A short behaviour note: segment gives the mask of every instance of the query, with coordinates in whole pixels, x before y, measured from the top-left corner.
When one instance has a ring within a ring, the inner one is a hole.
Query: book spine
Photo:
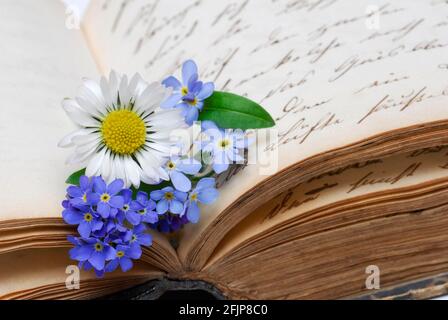
[[[175,280],[165,278],[153,280],[129,289],[101,298],[103,300],[155,300],[161,298],[165,293],[170,292],[189,291],[187,292],[198,291],[206,292],[211,299],[222,300],[226,299],[225,295],[213,285],[207,282],[199,280]],[[194,298],[195,295],[189,294],[189,298]]]

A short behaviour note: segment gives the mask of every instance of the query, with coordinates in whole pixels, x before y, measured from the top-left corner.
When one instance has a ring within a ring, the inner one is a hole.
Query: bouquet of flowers
[[[79,128],[60,140],[59,147],[73,147],[74,151],[66,163],[83,165],[83,169],[72,174],[67,180],[68,185],[66,198],[62,203],[62,217],[66,223],[77,226],[78,235],[67,238],[74,246],[70,251],[70,257],[86,270],[93,269],[99,277],[120,267],[125,272],[132,268],[134,261],[142,256],[142,246],[151,246],[152,240],[149,229],[164,233],[174,233],[189,223],[197,223],[200,218],[200,208],[217,200],[219,195],[216,185],[216,176],[228,170],[231,165],[244,162],[245,151],[253,141],[248,136],[246,130],[271,127],[275,124],[270,115],[258,104],[248,99],[231,93],[215,91],[213,82],[200,82],[196,62],[189,60],[182,65],[181,80],[173,76],[168,77],[160,83],[146,83],[138,73],[129,79],[112,71],[108,79],[102,77],[99,83],[85,78],[76,99],[65,99],[62,104],[64,111]],[[173,132],[181,129],[188,130],[199,127],[199,133],[192,142],[173,138]]]

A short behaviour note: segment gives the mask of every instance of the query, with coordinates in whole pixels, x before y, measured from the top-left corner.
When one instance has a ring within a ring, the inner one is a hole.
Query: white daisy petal
[[[119,85],[121,80],[121,76],[116,72],[112,70],[109,77],[109,87],[110,93],[113,103],[113,104],[117,104],[118,99]]]
[[[105,77],[101,77],[100,84],[100,85],[105,102],[107,106],[112,106],[116,101],[113,100],[110,88],[107,80]]]
[[[80,155],[76,153],[71,153],[73,154],[70,154],[68,158],[67,158],[65,163],[69,165],[74,164],[76,164],[80,162],[79,157],[80,159]]]
[[[163,100],[164,94],[163,92],[160,92],[156,94],[151,95],[149,99],[150,99],[149,102],[140,109],[143,115],[147,115],[153,112],[158,108],[159,108]],[[179,111],[176,109],[167,109],[170,111]]]
[[[157,168],[158,173],[159,173],[160,178],[166,181],[170,180],[168,173],[162,168],[160,167],[161,168]]]
[[[96,153],[90,160],[88,165],[87,166],[86,171],[86,175],[89,177],[98,175],[106,152],[106,151],[105,147],[103,149]]]
[[[124,161],[123,157],[117,157],[114,162],[115,164],[115,169],[116,177],[123,180],[125,183],[125,185],[128,185],[126,174],[124,166]]]
[[[103,179],[108,181],[110,176],[110,172],[111,160],[112,155],[111,155],[110,151],[107,151],[104,156],[101,167],[100,171],[103,178]]]
[[[142,170],[145,174],[148,177],[153,180],[159,180],[159,175],[156,169],[156,168],[161,166],[162,165],[162,161],[149,152],[143,151],[136,154],[137,161],[138,161]]]
[[[79,96],[75,98],[76,102],[85,110],[94,117],[98,118],[102,118],[105,116],[99,112],[94,104],[85,98],[81,96]]]
[[[83,79],[83,85],[79,89],[78,98],[80,98],[83,102],[82,106],[86,106],[89,108],[88,112],[95,112],[104,115],[106,111],[106,103],[102,93],[101,87],[94,81],[89,79]]]
[[[160,183],[160,179],[155,180],[150,177],[144,172],[142,172],[141,175],[141,181],[145,183],[146,184],[152,185]]]
[[[88,158],[94,154],[95,150],[95,148],[88,148],[90,149],[80,151],[76,151],[66,159],[66,164],[72,165],[73,164],[79,164],[83,163],[88,160]]]
[[[75,144],[72,143],[72,138],[78,134],[78,130],[77,130],[73,132],[68,134],[61,139],[58,143],[58,147],[65,148],[71,147]]]
[[[95,150],[99,147],[100,140],[99,139],[95,139],[95,140],[90,141],[76,147],[75,152],[81,153],[85,153],[92,149]]]
[[[139,73],[136,73],[131,79],[129,85],[129,91],[131,96],[135,98],[140,95],[141,90],[145,90],[143,89],[147,86],[146,85],[145,81],[142,78]]]
[[[134,107],[136,111],[140,113],[153,111],[154,110],[159,106],[161,101],[154,101],[154,99],[157,95],[160,90],[162,90],[166,91],[163,86],[162,86],[158,83],[154,82],[147,86],[146,88],[140,95],[136,97],[136,99]]]
[[[64,99],[62,102],[62,106],[64,110],[72,121],[77,125],[84,127],[93,127],[99,124],[97,120],[91,117],[91,115],[82,108],[79,105],[75,100],[71,99]]]
[[[140,172],[141,170],[135,161],[130,157],[126,157],[125,159],[124,157],[125,170],[128,184],[126,185],[128,186],[132,185],[137,188],[140,186]]]
[[[153,127],[157,127],[155,131],[162,129],[168,128],[169,129],[182,127],[186,126],[180,110],[174,109],[168,110],[162,110],[157,112],[153,115],[147,120],[148,124]]]
[[[79,146],[87,144],[92,142],[93,141],[100,141],[101,139],[101,138],[100,134],[94,132],[86,135],[80,135],[73,137],[72,141],[74,145]]]
[[[121,105],[124,106],[128,105],[131,99],[131,95],[129,91],[128,84],[128,79],[126,75],[124,75],[121,80],[119,87],[119,94]]]
[[[170,155],[171,153],[172,147],[169,145],[157,143],[151,143],[146,146],[150,149],[156,150],[163,153],[164,154]]]
[[[109,174],[106,180],[104,181],[108,184],[112,182],[112,181],[118,178],[116,174],[116,166],[115,166],[117,155],[111,155],[109,165]]]
[[[60,147],[65,148],[74,146],[73,139],[79,136],[84,136],[89,134],[93,132],[93,130],[91,129],[79,129],[67,135],[58,143],[58,147]]]
[[[171,133],[172,133],[171,131],[167,130],[164,131],[154,132],[150,134],[150,135],[149,139],[155,141],[166,142],[170,142]]]

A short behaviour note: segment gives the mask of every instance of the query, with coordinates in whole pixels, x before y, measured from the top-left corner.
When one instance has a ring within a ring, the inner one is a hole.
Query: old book
[[[0,90],[2,98],[0,124],[1,203],[0,224],[0,297],[4,299],[25,298],[91,298],[103,296],[150,281],[204,281],[228,298],[266,298],[273,299],[383,297],[398,296],[398,288],[419,288],[419,299],[446,292],[443,280],[448,268],[448,39],[447,3],[443,1],[380,1],[373,7],[369,1],[349,0],[292,1],[288,0],[204,1],[147,0],[137,1],[92,1],[82,25],[82,31],[72,29],[72,15],[57,1],[48,0],[36,2],[10,0],[1,3],[0,29],[3,36],[1,57]],[[72,95],[82,77],[95,77],[112,69],[126,73],[140,72],[146,79],[161,80],[188,58],[194,58],[202,67],[202,78],[214,81],[218,89],[249,96],[261,104],[276,118],[278,137],[262,146],[262,159],[273,159],[276,165],[260,162],[235,168],[221,185],[219,201],[202,212],[200,223],[186,227],[176,238],[179,245],[174,248],[170,238],[154,232],[154,242],[134,269],[126,273],[117,272],[101,279],[82,271],[79,290],[67,290],[66,267],[76,263],[69,260],[67,236],[75,230],[62,222],[60,202],[65,192],[64,179],[77,168],[63,165],[67,152],[57,148],[57,143],[71,125],[60,107],[61,98]],[[377,268],[379,279],[373,288],[369,286],[369,271]]]

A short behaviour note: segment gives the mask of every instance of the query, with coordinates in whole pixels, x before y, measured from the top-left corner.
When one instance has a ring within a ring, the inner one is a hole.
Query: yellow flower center
[[[111,198],[109,194],[105,193],[103,194],[102,194],[100,198],[102,202],[108,202],[110,199]]]
[[[182,87],[181,92],[183,96],[184,96],[188,94],[188,88],[186,87]]]
[[[192,199],[190,200],[197,201],[198,196],[197,193],[193,193],[194,194],[191,194],[190,198]]]
[[[82,197],[83,202],[87,202],[87,196],[85,192]]]
[[[146,137],[146,127],[144,122],[135,112],[128,110],[116,110],[109,113],[103,121],[101,128],[101,132],[103,137],[103,140],[107,147],[115,153],[123,155],[131,155],[141,147],[144,145]]]
[[[196,106],[198,104],[198,100],[195,96],[194,100],[190,101],[188,101],[188,104],[192,106]]]
[[[170,200],[174,199],[174,194],[171,192],[166,192],[164,196],[166,200]]]
[[[224,139],[219,142],[219,146],[224,149],[228,147],[230,145],[230,141],[228,139]]]
[[[92,214],[88,213],[85,213],[84,216],[84,220],[87,222],[89,222],[93,220],[93,218]]]
[[[118,255],[116,256],[120,258],[124,256],[124,252],[122,251],[117,251],[116,255]]]
[[[95,245],[95,249],[98,253],[99,252],[103,250],[103,245],[99,243],[96,243]]]
[[[145,215],[147,211],[145,210],[147,209],[142,209],[137,212],[141,215]]]
[[[137,240],[137,236],[136,235],[132,235],[131,241],[129,242],[135,242]]]
[[[171,161],[169,161],[167,164],[168,169],[173,169],[177,166]]]

